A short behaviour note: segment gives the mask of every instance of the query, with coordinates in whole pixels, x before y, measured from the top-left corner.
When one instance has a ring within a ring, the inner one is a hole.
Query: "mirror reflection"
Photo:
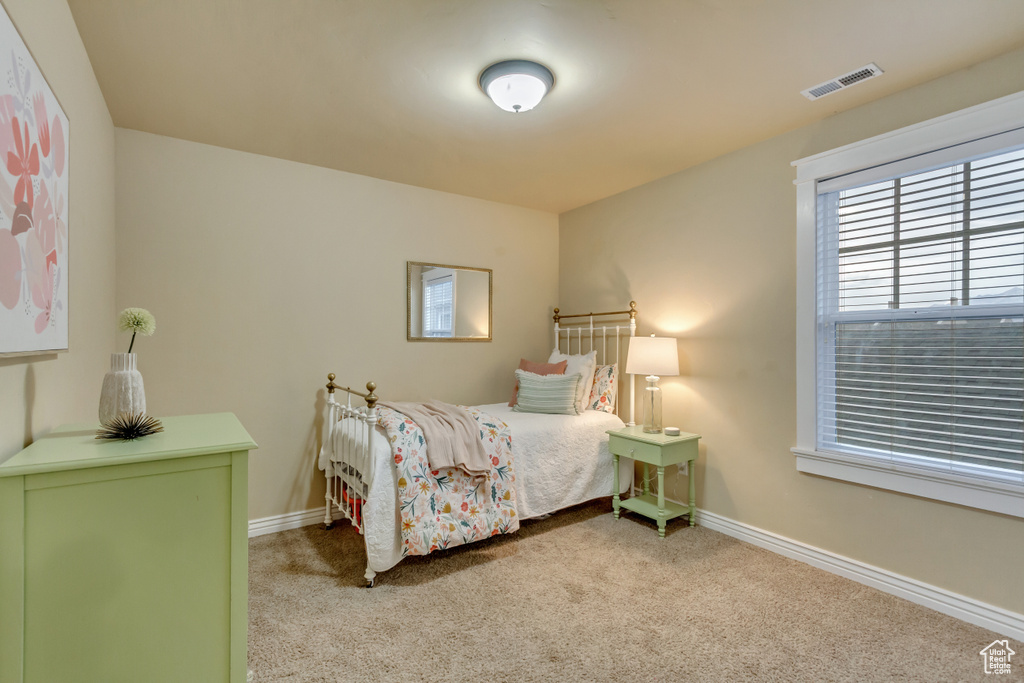
[[[492,271],[487,269],[407,261],[407,339],[412,341],[491,341],[492,303]]]

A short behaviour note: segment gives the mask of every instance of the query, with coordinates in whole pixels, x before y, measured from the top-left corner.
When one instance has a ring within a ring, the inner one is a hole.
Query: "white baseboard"
[[[696,518],[700,525],[787,557],[853,580],[961,620],[1019,640],[1024,640],[1024,615],[1007,610],[849,558],[796,541],[698,508]]]
[[[248,534],[249,538],[320,523],[324,521],[325,508],[322,506],[315,509],[283,514],[249,521],[248,526]],[[335,509],[333,513],[333,519],[338,520],[344,516],[339,510]]]
[[[696,515],[698,524],[765,549],[869,586],[961,620],[1019,640],[1024,640],[1024,615],[989,604],[874,566],[843,556],[698,508]],[[637,495],[638,489],[634,486],[633,495]],[[681,501],[665,498],[682,505]]]

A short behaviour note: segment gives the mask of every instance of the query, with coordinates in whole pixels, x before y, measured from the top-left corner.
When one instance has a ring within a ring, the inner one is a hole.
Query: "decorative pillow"
[[[589,409],[594,410],[614,413],[617,394],[617,364],[597,366],[589,403]]]
[[[569,375],[540,375],[516,369],[515,373],[519,383],[518,401],[512,410],[519,412],[578,415],[577,409],[575,400],[578,386],[583,382],[580,373]]]
[[[556,363],[564,360],[569,362],[564,374],[569,375],[578,373],[583,377],[577,392],[577,398],[576,402],[578,413],[582,414],[587,407],[596,366],[596,350],[580,355],[569,355],[563,354],[556,348],[549,358],[548,363]]]
[[[539,375],[561,375],[565,373],[567,361],[563,361],[558,363],[537,363],[529,361],[521,358],[518,369],[533,373]],[[512,407],[516,404],[519,385],[517,380],[513,394],[508,406]]]

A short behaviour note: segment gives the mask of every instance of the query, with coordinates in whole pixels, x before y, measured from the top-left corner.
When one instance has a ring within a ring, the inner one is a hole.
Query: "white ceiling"
[[[719,155],[1024,46],[1024,0],[68,0],[115,125],[445,191],[555,212],[565,211],[683,169]],[[533,59],[555,72],[555,88],[535,110],[515,115],[496,108],[478,88],[478,75],[489,63],[512,58]],[[799,91],[874,61],[886,74],[811,103]]]

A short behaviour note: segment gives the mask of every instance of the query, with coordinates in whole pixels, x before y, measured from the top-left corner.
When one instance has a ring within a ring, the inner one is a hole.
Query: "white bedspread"
[[[613,413],[589,410],[578,416],[537,414],[516,412],[503,403],[479,407],[505,422],[511,427],[517,482],[517,498],[519,519],[529,519],[596,498],[611,495],[613,484],[612,457],[608,448],[607,430],[621,428],[625,424]],[[625,478],[620,471],[620,484],[631,484],[632,463],[621,460],[620,467],[624,465]]]
[[[596,498],[611,495],[613,483],[613,460],[609,450],[606,430],[619,428],[625,425],[615,414],[589,410],[578,416],[518,413],[503,403],[478,407],[506,422],[511,429],[517,487],[516,491],[519,519],[529,519]],[[402,558],[398,511],[396,507],[396,476],[389,444],[383,429],[377,426],[374,440],[374,465],[373,484],[362,510],[369,566],[373,571],[382,572],[396,565]],[[632,460],[620,459],[620,494],[632,485]],[[321,452],[321,465],[326,465],[326,456]]]

